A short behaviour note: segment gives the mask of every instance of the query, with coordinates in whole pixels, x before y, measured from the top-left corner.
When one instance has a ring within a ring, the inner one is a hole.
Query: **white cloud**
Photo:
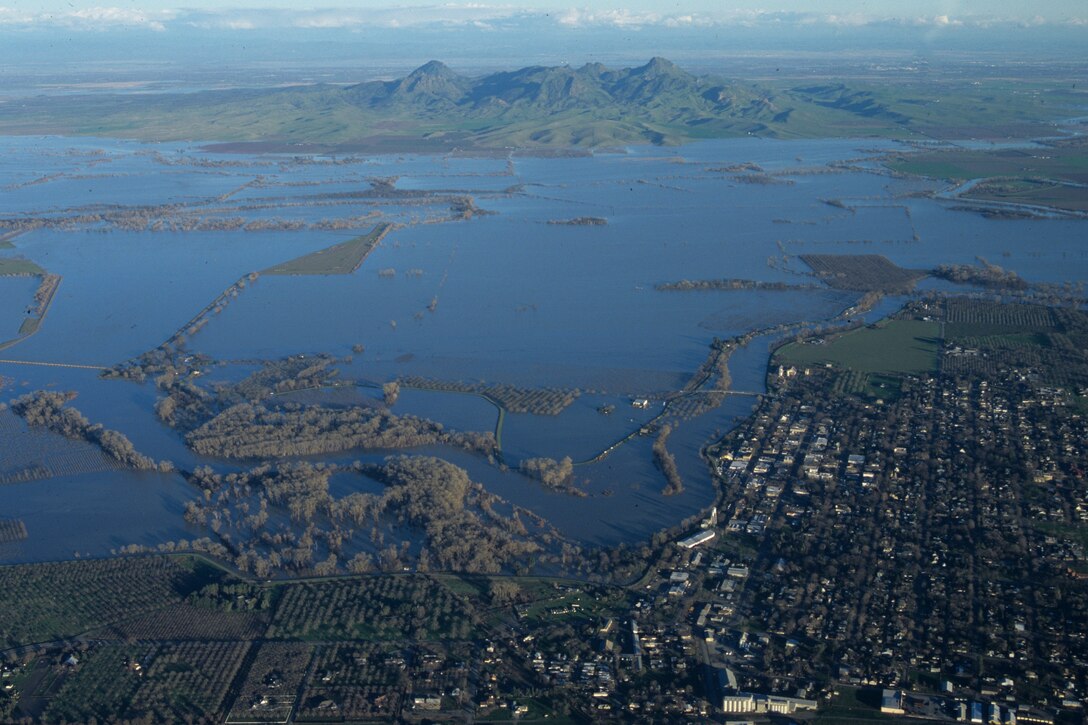
[[[47,12],[29,13],[6,7],[0,7],[0,26],[34,27],[41,26],[50,26],[76,29],[99,30],[114,28],[141,28],[156,31],[165,31],[168,22],[176,16],[175,12],[170,10],[156,11],[143,11],[131,8],[111,7],[92,7],[59,12]]]
[[[282,29],[334,29],[460,27],[493,30],[544,23],[566,29],[595,28],[630,30],[653,27],[676,30],[713,27],[776,28],[857,28],[886,26],[921,27],[935,29],[965,27],[984,28],[1005,25],[1063,25],[1067,27],[1086,27],[1085,19],[1046,20],[1039,17],[1004,18],[980,15],[957,17],[942,14],[922,16],[875,11],[869,12],[838,13],[726,8],[693,12],[686,10],[672,13],[619,8],[604,9],[574,5],[557,13],[499,3],[473,2],[437,2],[429,4],[405,5],[363,9],[331,7],[203,10],[199,9],[152,11],[117,6],[67,10],[52,13],[0,5],[0,27],[59,27],[77,29],[139,28],[159,31],[175,26],[237,30]]]
[[[321,9],[205,12],[195,11],[188,13],[184,22],[199,27],[236,28],[278,28],[287,27],[310,29],[404,28],[430,26],[469,26],[487,28],[494,22],[514,17],[523,13],[508,6],[496,6],[480,4],[446,4],[442,5],[414,6],[360,10],[350,9]],[[242,19],[244,26],[238,24]]]

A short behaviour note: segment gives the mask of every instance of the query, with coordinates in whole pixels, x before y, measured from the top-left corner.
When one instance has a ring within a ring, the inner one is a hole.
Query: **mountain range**
[[[794,84],[745,82],[692,74],[666,59],[656,57],[641,66],[614,70],[595,62],[576,68],[535,66],[473,78],[458,74],[439,61],[429,61],[402,78],[346,86],[316,85],[244,90],[220,90],[181,94],[110,94],[25,97],[0,103],[0,133],[53,133],[135,138],[146,140],[189,140],[339,147],[402,148],[482,148],[599,147],[641,143],[672,144],[694,139],[751,135],[773,137],[928,135],[943,128],[975,128],[1014,113],[1020,122],[1049,120],[1056,108],[1031,110],[980,97],[981,89],[958,94],[937,86],[920,95],[908,83],[896,88],[857,88],[833,82]]]

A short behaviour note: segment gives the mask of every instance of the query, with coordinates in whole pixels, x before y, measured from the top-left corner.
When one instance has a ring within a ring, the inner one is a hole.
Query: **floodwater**
[[[826,323],[857,300],[857,294],[821,289],[661,292],[654,285],[686,279],[735,278],[812,285],[797,254],[871,252],[916,269],[988,259],[1033,281],[1078,282],[1088,279],[1083,220],[985,218],[917,193],[942,190],[936,182],[891,178],[873,158],[899,145],[875,140],[774,141],[747,139],[706,142],[672,149],[636,148],[576,158],[464,158],[418,155],[327,157],[216,155],[182,144],[141,144],[110,140],[0,137],[0,220],[49,219],[51,224],[16,237],[0,257],[24,256],[64,278],[40,332],[0,354],[3,360],[109,366],[149,350],[170,337],[229,285],[245,275],[362,234],[380,220],[401,223],[351,276],[260,276],[186,344],[220,362],[203,380],[236,380],[255,369],[255,360],[324,352],[354,360],[337,364],[341,380],[360,380],[359,400],[381,397],[371,385],[400,377],[578,390],[578,398],[557,416],[506,413],[500,430],[497,407],[478,395],[403,388],[393,411],[433,419],[451,429],[501,432],[504,469],[466,451],[437,447],[406,451],[447,457],[492,491],[549,519],[564,535],[593,546],[638,541],[705,508],[713,498],[713,480],[698,451],[749,414],[764,386],[771,335],[758,336],[729,360],[734,391],[719,408],[679,425],[668,440],[685,483],[682,495],[662,497],[664,479],[651,462],[651,437],[636,437],[597,463],[589,460],[651,419],[661,408],[633,409],[634,398],[658,399],[681,388],[707,356],[712,341],[779,325]],[[50,559],[195,536],[180,518],[185,499],[195,496],[178,476],[102,471],[0,487],[3,516],[26,520],[30,538],[0,548],[1,561]],[[100,379],[96,370],[0,363],[0,402],[40,388],[78,391],[74,405],[93,421],[125,433],[141,452],[187,469],[204,463],[223,470],[240,465],[197,456],[154,413],[155,385]],[[521,459],[571,456],[582,499],[549,490],[516,472]],[[33,295],[34,279],[0,277],[0,341],[16,332]],[[451,199],[470,196],[485,213],[451,222]],[[379,460],[391,451],[345,451],[326,461]],[[332,482],[336,496],[356,489],[359,478],[343,474]],[[230,218],[262,223],[263,229],[214,229]],[[742,163],[757,163],[766,177],[728,169]],[[600,217],[606,225],[561,224],[580,217]],[[901,300],[886,300],[868,319],[891,312]],[[923,287],[947,289],[948,283],[926,280]]]

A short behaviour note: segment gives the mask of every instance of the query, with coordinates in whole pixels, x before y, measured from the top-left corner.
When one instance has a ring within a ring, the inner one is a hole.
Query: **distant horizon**
[[[881,62],[975,60],[986,63],[1055,61],[1071,65],[1084,64],[1082,49],[1088,39],[1088,26],[1058,24],[939,27],[878,24],[848,27],[823,24],[624,28],[612,25],[565,26],[547,18],[534,17],[499,27],[482,27],[477,24],[418,26],[395,28],[353,27],[254,28],[242,30],[194,27],[180,22],[156,31],[144,26],[111,26],[86,32],[63,26],[18,26],[6,21],[0,7],[0,78],[6,82],[0,96],[26,84],[14,80],[56,75],[78,79],[118,79],[176,77],[192,72],[224,78],[238,74],[248,83],[313,82],[344,82],[396,75],[435,58],[462,73],[470,74],[529,65],[639,64],[656,55],[665,57],[695,72],[715,72],[738,77],[777,70],[760,66],[759,58],[812,59],[811,67],[797,62],[798,71],[844,69]]]
[[[273,0],[234,0],[228,8],[212,0],[188,0],[179,8],[169,0],[143,1],[122,6],[104,6],[94,0],[56,0],[50,5],[0,5],[0,67],[2,71],[73,52],[84,61],[133,58],[160,58],[197,63],[231,56],[264,55],[281,61],[341,55],[345,45],[409,56],[455,57],[469,51],[492,58],[522,58],[542,53],[587,57],[620,53],[650,55],[748,50],[849,52],[861,50],[966,51],[990,50],[1013,56],[1036,53],[1075,53],[1088,39],[1088,7],[1078,0],[1050,0],[1029,5],[1009,0],[920,0],[906,8],[865,0],[738,0],[726,8],[717,0],[682,0],[663,6],[650,0],[600,1],[587,8],[549,0],[508,0],[500,4],[472,3],[417,4],[321,0],[321,7],[302,8]]]
[[[868,0],[733,0],[726,5],[718,0],[681,0],[663,5],[653,0],[601,0],[579,4],[561,0],[504,0],[500,2],[406,2],[394,0],[322,0],[318,6],[300,7],[285,0],[233,0],[226,4],[212,0],[150,0],[111,6],[92,0],[52,0],[32,6],[0,5],[0,27],[63,27],[68,29],[143,28],[159,31],[186,26],[238,30],[269,28],[397,28],[439,26],[452,30],[463,25],[503,29],[540,20],[565,28],[610,27],[636,31],[650,27],[685,28],[828,26],[855,28],[876,25],[935,28],[1062,25],[1088,26],[1088,11],[1080,0],[1049,0],[1030,4],[1009,0],[918,0],[906,6]]]

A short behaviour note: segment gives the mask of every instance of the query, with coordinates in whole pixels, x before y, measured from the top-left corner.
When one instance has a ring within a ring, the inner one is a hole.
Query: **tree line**
[[[128,438],[120,432],[108,429],[99,424],[93,424],[76,409],[66,404],[77,396],[74,392],[37,391],[17,398],[12,402],[11,409],[31,426],[41,426],[68,438],[85,440],[98,446],[108,455],[122,465],[140,470],[159,470],[165,472],[172,470],[173,466],[167,460],[157,464],[154,460],[138,452]]]

